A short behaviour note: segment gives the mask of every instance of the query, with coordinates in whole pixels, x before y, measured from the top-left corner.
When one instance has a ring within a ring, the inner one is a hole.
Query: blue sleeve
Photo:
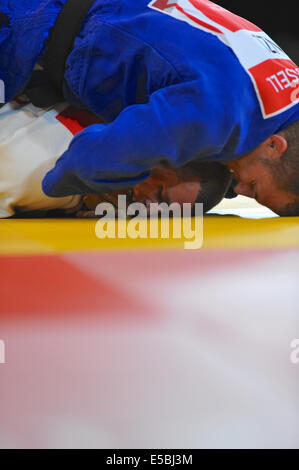
[[[226,143],[233,131],[234,123],[233,112],[226,113],[224,91],[209,94],[197,81],[174,85],[154,92],[148,104],[134,105],[124,109],[114,121],[108,124],[90,126],[75,137],[67,150],[57,162],[55,168],[48,173],[43,182],[43,189],[46,194],[53,197],[59,197],[76,194],[98,193],[116,190],[133,186],[149,177],[151,169],[160,164],[165,164],[172,167],[179,167],[194,159],[208,160],[209,156],[218,154]]]

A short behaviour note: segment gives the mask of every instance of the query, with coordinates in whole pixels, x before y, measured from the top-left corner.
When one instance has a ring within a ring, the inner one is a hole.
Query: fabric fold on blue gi
[[[0,79],[4,81],[5,85],[5,94],[6,102],[10,101],[23,91],[32,74],[35,65],[40,58],[50,32],[66,0],[1,0],[0,7],[0,12],[8,18],[8,22],[0,21]]]

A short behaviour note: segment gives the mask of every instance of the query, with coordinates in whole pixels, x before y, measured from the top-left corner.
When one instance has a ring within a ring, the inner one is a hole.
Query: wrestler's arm
[[[104,193],[134,186],[149,177],[151,169],[160,164],[178,168],[195,159],[204,160],[221,152],[227,141],[234,132],[236,119],[232,111],[228,116],[225,111],[228,106],[229,97],[225,96],[225,90],[213,90],[209,86],[209,92],[203,89],[203,84],[195,81],[171,86],[157,91],[152,95],[148,104],[136,105],[127,108],[110,124],[97,124],[89,127],[76,136],[67,150],[58,161],[54,169],[48,173],[43,182],[43,190],[48,196],[59,197],[74,194]]]

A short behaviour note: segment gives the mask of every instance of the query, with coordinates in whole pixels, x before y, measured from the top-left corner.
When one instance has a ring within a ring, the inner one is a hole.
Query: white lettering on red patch
[[[231,48],[250,77],[256,92],[263,116],[266,119],[277,115],[287,110],[299,102],[299,98],[294,93],[294,89],[299,82],[299,69],[296,65],[278,45],[264,32],[258,27],[252,23],[207,0],[152,0],[148,6],[189,24],[194,27],[215,35],[224,43]]]

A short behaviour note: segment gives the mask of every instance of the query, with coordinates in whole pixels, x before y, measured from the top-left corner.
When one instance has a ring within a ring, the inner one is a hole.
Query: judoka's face
[[[271,165],[267,164],[279,159],[287,149],[287,142],[282,135],[273,135],[251,153],[241,158],[226,164],[233,173],[237,183],[233,190],[238,194],[256,199],[260,204],[268,207],[277,214],[281,214],[287,205],[295,203],[295,196],[291,193],[278,188]]]
[[[132,193],[133,199],[137,202],[143,203],[147,208],[152,203],[159,203],[166,202],[167,204],[178,203],[182,206],[185,203],[194,204],[198,197],[201,187],[199,180],[188,173],[185,173],[179,169],[172,169],[161,167],[156,167],[151,172],[151,177],[133,188]]]
[[[144,204],[147,208],[149,213],[151,203],[161,203],[165,202],[169,204],[178,203],[182,206],[185,202],[194,205],[202,188],[198,178],[193,176],[188,172],[177,169],[170,169],[162,167],[157,167],[151,171],[151,176],[146,180],[133,188],[100,195],[89,195],[84,198],[86,207],[93,211],[101,201],[110,202],[117,208],[118,204],[118,195],[123,194],[127,196],[127,205],[136,202]]]

